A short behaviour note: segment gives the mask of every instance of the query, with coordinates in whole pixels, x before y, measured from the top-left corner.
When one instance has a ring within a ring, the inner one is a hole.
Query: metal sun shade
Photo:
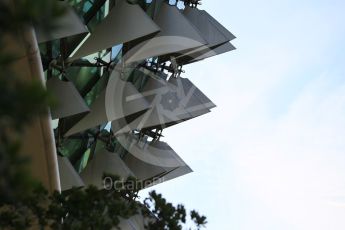
[[[200,10],[196,8],[186,7],[183,11],[183,15],[191,22],[193,26],[195,26],[200,34],[207,42],[207,46],[209,47],[213,47],[224,43],[230,41],[230,38],[226,37],[216,26],[214,26],[209,17]]]
[[[62,191],[70,189],[73,187],[80,187],[84,186],[84,182],[82,180],[79,175],[74,168],[67,157],[64,157],[58,156],[58,162],[60,178],[60,182]]]
[[[183,15],[176,6],[172,6],[164,2],[162,3],[158,12],[155,18],[154,17],[154,21],[161,29],[161,31],[151,39],[146,41],[142,42],[130,50],[124,57],[127,64],[128,63],[135,62],[149,58],[154,57],[176,53],[180,53],[184,51],[202,46],[208,43],[202,38],[198,32],[193,26]]]
[[[116,138],[126,151],[128,152],[122,157],[123,161],[133,173],[135,177],[142,181],[146,181],[150,183],[144,183],[143,186],[145,187],[164,182],[192,172],[191,168],[187,165],[167,143],[157,140],[150,142],[146,140],[138,139],[138,137],[132,134],[122,135]]]
[[[206,95],[202,93],[202,91],[198,88],[187,78],[180,77],[178,78],[170,78],[168,82],[172,84],[180,90],[179,93],[183,95],[194,95],[198,102],[202,104],[201,105],[209,109],[215,108],[216,106]],[[190,106],[195,106],[196,104],[192,105]],[[191,99],[190,102],[193,102]],[[195,99],[194,104],[196,101]],[[183,92],[180,92],[182,91],[183,89]]]
[[[59,4],[66,8],[66,10],[65,14],[61,16],[54,21],[55,28],[50,31],[45,31],[41,28],[37,27],[35,30],[38,43],[41,43],[53,40],[64,38],[75,35],[79,34],[83,34],[86,36],[89,32],[87,28],[79,17],[75,12],[72,7],[68,6],[68,4],[60,1],[56,3]]]
[[[115,153],[111,153],[104,149],[96,152],[92,160],[90,160],[84,170],[80,174],[81,177],[86,185],[92,185],[96,186],[101,189],[105,187],[104,186],[103,177],[104,173],[114,175],[120,176],[124,180],[131,176],[135,175],[131,171],[122,160],[119,155],[120,154]]]
[[[169,82],[154,76],[150,76],[141,93],[149,103],[152,108],[151,108],[131,122],[124,122],[112,121],[112,130],[116,135],[126,133],[132,130],[145,128],[150,129],[158,128],[159,129],[165,128],[210,112],[210,109],[215,107],[211,100],[206,97],[197,87],[187,79],[183,78],[173,79],[169,79]]]
[[[51,109],[52,119],[62,118],[73,115],[78,114],[85,113],[90,111],[88,107],[79,93],[72,82],[62,81],[57,77],[53,77],[47,81],[47,88],[52,94],[57,101],[57,105]]]
[[[109,81],[110,86],[99,95],[93,103],[90,108],[91,112],[84,117],[67,132],[64,136],[68,136],[97,126],[107,122],[117,120],[120,122],[123,120],[132,120],[139,116],[150,108],[146,100],[141,95],[137,90],[131,83],[121,80],[117,73],[116,69],[112,74],[111,78],[116,80],[114,81]],[[127,100],[127,98],[130,98],[134,96],[134,100]],[[107,89],[110,87],[110,90]]]
[[[213,49],[209,49],[209,48],[193,52],[187,54],[187,55],[179,56],[175,59],[177,59],[177,63],[187,65],[185,64],[190,64],[208,58],[218,55],[235,50],[236,48],[229,42],[227,42],[223,44],[212,48]]]
[[[187,6],[183,11],[184,16],[188,19],[199,32],[203,38],[207,41],[208,44],[202,47],[196,49],[192,49],[187,52],[183,54],[178,55],[176,59],[179,64],[187,64],[207,58],[227,52],[236,49],[230,42],[232,40],[236,37],[204,10],[200,10],[196,8],[192,8]]]
[[[231,41],[236,38],[232,33],[228,30],[220,23],[214,18],[204,10],[201,10],[204,15],[208,17],[208,18],[215,27],[230,41]]]
[[[125,0],[121,0],[109,13],[103,21],[93,30],[91,34],[80,47],[70,56],[69,60],[74,60],[97,52],[111,47],[143,37],[152,34],[157,33],[160,29],[137,4],[130,4]]]

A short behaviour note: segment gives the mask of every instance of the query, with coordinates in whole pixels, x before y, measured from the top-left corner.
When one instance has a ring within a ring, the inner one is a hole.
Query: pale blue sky
[[[195,208],[208,217],[208,230],[345,230],[345,14],[345,2],[332,0],[310,0],[257,1],[251,0],[235,1],[205,0],[200,8],[206,10],[238,37],[233,42],[237,50],[187,67],[184,77],[188,77],[207,95],[218,105],[210,114],[164,130],[165,139],[193,169],[194,173],[154,187],[172,202],[185,204],[187,208]]]

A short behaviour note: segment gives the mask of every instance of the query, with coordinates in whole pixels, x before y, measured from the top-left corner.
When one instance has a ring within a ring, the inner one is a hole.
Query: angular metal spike
[[[81,178],[72,165],[67,157],[64,157],[58,156],[58,161],[60,177],[61,189],[62,191],[70,189],[73,187],[80,187],[84,186],[84,183]]]
[[[156,17],[154,20],[161,29],[159,33],[151,39],[143,42],[132,48],[125,56],[125,62],[128,63],[139,61],[147,58],[165,55],[175,53],[182,52],[190,49],[199,47],[207,44],[207,42],[201,37],[199,33],[187,19],[183,15],[176,6],[172,6],[163,2]]]
[[[235,36],[204,10],[200,10],[196,8],[186,7],[183,11],[183,13],[188,20],[194,25],[202,36],[207,42],[208,44],[202,47],[196,49],[192,49],[187,52],[181,54],[176,54],[176,59],[177,63],[185,65],[191,63],[207,58],[227,52],[235,49],[235,47],[229,42],[235,38]],[[165,59],[169,59],[166,56]]]
[[[117,137],[117,139],[122,146],[128,151],[122,158],[127,167],[134,173],[135,177],[142,181],[148,181],[149,183],[144,185],[144,187],[153,185],[151,183],[160,183],[186,174],[192,172],[190,168],[178,155],[167,143],[160,141],[147,142],[146,140],[138,139],[138,137],[132,134],[127,135],[122,135]]]
[[[81,177],[86,185],[92,185],[96,186],[101,189],[104,189],[104,184],[103,177],[104,173],[120,176],[124,180],[130,176],[134,176],[133,172],[128,168],[117,153],[111,153],[104,149],[95,153],[94,157],[90,161],[85,168],[80,174]]]
[[[67,8],[65,14],[58,18],[56,20],[54,25],[57,27],[52,30],[53,31],[45,31],[38,27],[35,30],[38,43],[41,43],[53,40],[64,38],[75,35],[79,34],[83,34],[86,36],[89,32],[87,28],[79,17],[74,11],[72,7],[66,5],[68,4],[60,1],[56,3],[61,5]]]
[[[90,107],[91,112],[88,114],[68,131],[65,136],[71,135],[110,121],[118,120],[119,122],[126,121],[130,121],[141,115],[149,109],[150,107],[146,100],[137,90],[131,83],[121,80],[119,76],[116,75],[118,71],[114,70],[112,74],[111,79],[115,79],[115,81],[109,80],[110,90],[105,90],[97,97],[95,102]]]
[[[230,41],[229,38],[224,35],[211,21],[211,20],[208,15],[207,15],[202,11],[196,8],[186,7],[183,11],[183,15],[189,20],[198,31],[203,38],[204,38],[207,43],[207,47],[212,47],[217,46],[226,42]]]
[[[210,112],[210,109],[215,107],[214,103],[210,100],[196,87],[189,80],[184,78],[174,79],[170,79],[168,82],[159,78],[150,77],[146,83],[141,93],[150,104],[152,108],[131,122],[125,122],[119,123],[115,121],[112,125],[112,130],[116,135],[129,132],[129,131],[137,129],[152,129],[156,128],[160,129],[168,127]]]
[[[209,17],[208,18],[219,31],[221,31],[221,33],[223,33],[228,40],[229,41],[231,41],[237,37],[234,35],[228,30],[220,23],[214,18],[204,10],[202,10],[202,12],[205,16]]]
[[[208,58],[225,53],[237,49],[229,42],[228,42],[216,47],[215,47],[211,49],[207,48],[207,49],[200,50],[189,53],[186,55],[178,56],[176,59],[179,64],[183,64],[184,65],[193,63]]]
[[[52,119],[62,118],[73,115],[77,114],[86,113],[90,111],[90,110],[81,96],[75,87],[72,82],[68,82],[60,80],[56,77],[52,77],[54,78],[49,79],[46,84],[48,89],[53,95],[57,101],[57,106],[52,108],[51,111]]]
[[[84,43],[70,55],[69,60],[74,60],[120,44],[127,42],[152,34],[157,33],[160,29],[138,5],[134,4],[130,4],[125,0],[120,0],[117,4],[109,13],[103,21],[92,31],[90,36],[86,39]]]

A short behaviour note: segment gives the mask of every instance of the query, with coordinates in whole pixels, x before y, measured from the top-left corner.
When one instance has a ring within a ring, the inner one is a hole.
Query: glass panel
[[[58,148],[58,152],[64,156],[68,157],[70,159],[76,157],[75,154],[81,151],[85,151],[83,150],[86,149],[87,145],[87,143],[85,140],[81,139],[73,139],[69,138],[71,139],[65,139]]]
[[[95,77],[99,77],[99,68],[95,67],[70,67],[66,70],[66,74],[68,78],[68,79],[72,81],[79,92],[82,92],[91,80],[92,81]]]
[[[109,71],[105,71],[102,76],[93,87],[91,91],[85,96],[85,100],[87,104],[88,105],[90,106],[92,104],[102,91],[106,89],[107,83],[109,79],[109,75],[110,75]]]
[[[92,149],[87,149],[83,155],[79,163],[78,172],[84,171],[83,170],[86,166],[88,162],[90,156],[91,150]]]

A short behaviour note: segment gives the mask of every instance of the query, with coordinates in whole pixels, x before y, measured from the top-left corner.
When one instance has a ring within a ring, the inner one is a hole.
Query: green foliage
[[[0,76],[0,126],[2,130],[6,130],[10,127],[14,128],[19,131],[21,129],[36,116],[41,113],[47,112],[47,105],[52,104],[53,100],[50,95],[43,87],[40,82],[33,81],[28,83],[18,79],[15,76],[12,75],[8,76]]]
[[[144,203],[149,210],[153,213],[153,215],[157,217],[157,220],[150,222],[147,227],[149,229],[156,230],[160,229],[163,230],[168,229],[175,230],[179,230],[183,228],[181,224],[186,222],[186,211],[183,205],[179,205],[175,207],[170,203],[169,203],[163,198],[161,194],[157,194],[154,190],[149,195],[151,196],[149,198],[145,199]]]
[[[193,220],[199,230],[201,227],[205,227],[205,226],[207,223],[206,218],[205,216],[201,216],[197,211],[193,210],[190,213],[191,219]]]
[[[120,222],[120,217],[126,219],[136,214],[137,212],[137,203],[133,200],[127,200],[122,197],[122,191],[108,190],[101,190],[93,186],[84,189],[80,188],[74,188],[68,191],[60,193],[56,192],[50,197],[50,204],[47,212],[46,219],[50,220],[52,229],[112,229],[112,227],[117,227]],[[58,220],[64,220],[62,221],[56,221]]]
[[[157,194],[155,191],[151,191],[149,194],[150,197],[144,200],[144,205],[148,208],[143,212],[147,215],[152,214],[157,218],[149,222],[146,228],[150,230],[181,230],[186,222],[186,210],[184,206],[180,204],[175,207],[172,203],[167,202],[165,198],[163,198],[161,194]],[[190,218],[195,224],[198,230],[199,229],[207,224],[205,216],[201,216],[199,213],[194,210],[190,211]]]
[[[47,192],[41,185],[32,186],[31,192],[22,194],[20,197],[18,194],[12,202],[3,202],[0,206],[0,226],[9,229],[29,229],[33,226],[42,229],[49,227],[54,230],[65,229],[74,229],[78,230],[85,229],[100,229],[105,230],[117,227],[120,222],[120,218],[129,218],[138,213],[138,203],[134,200],[130,200],[123,197],[124,190],[105,190],[90,186],[86,188],[75,188],[61,193],[55,192],[49,196]]]
[[[54,20],[60,16],[64,13],[66,9],[57,2],[59,1],[47,0],[11,0],[9,1],[0,1],[0,33],[11,32],[18,30],[21,26],[26,26],[31,23],[36,26],[38,26],[47,31],[55,28]]]

